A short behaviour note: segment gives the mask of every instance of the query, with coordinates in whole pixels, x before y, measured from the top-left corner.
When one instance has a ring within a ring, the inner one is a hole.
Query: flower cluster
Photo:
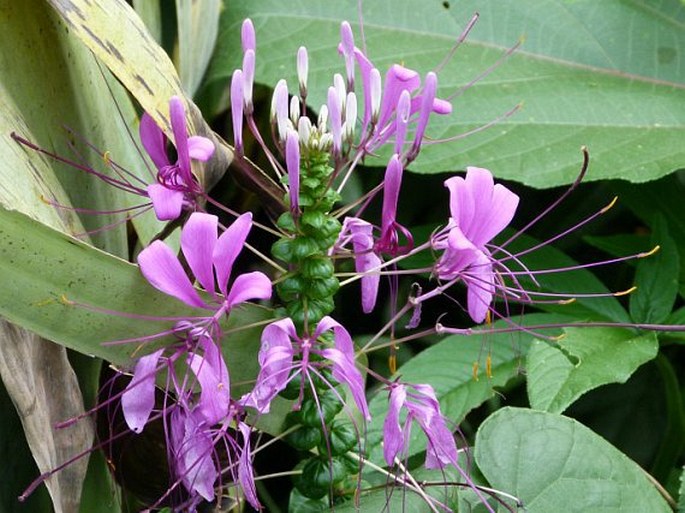
[[[410,327],[417,327],[421,303],[451,291],[459,282],[466,286],[466,312],[476,325],[504,315],[498,307],[499,303],[565,302],[574,296],[526,290],[520,276],[536,282],[535,275],[578,268],[531,270],[524,266],[521,257],[585,224],[595,215],[539,245],[517,252],[506,248],[521,232],[502,243],[493,242],[513,220],[520,197],[495,180],[489,169],[467,167],[465,176],[451,176],[444,183],[449,193],[449,214],[425,243],[417,244],[411,231],[397,220],[404,171],[420,154],[431,117],[451,114],[451,103],[439,98],[436,72],[421,73],[395,63],[383,74],[355,43],[350,24],[343,22],[338,50],[345,70],[333,76],[315,120],[310,116],[307,48],[301,47],[295,55],[299,86],[292,96],[285,79],[275,85],[270,113],[272,141],[260,133],[253,97],[257,52],[256,35],[250,19],[241,26],[242,66],[231,75],[230,101],[236,161],[247,168],[255,165],[245,156],[244,131],[246,125],[281,183],[284,208],[270,233],[276,235],[266,262],[276,269],[274,277],[257,270],[235,276],[234,267],[254,224],[250,213],[239,214],[210,201],[235,218],[224,227],[217,216],[204,211],[205,200],[210,199],[192,172],[191,161],[207,162],[216,149],[208,138],[188,135],[183,99],[170,98],[169,111],[177,162],[169,159],[167,137],[147,113],[140,120],[140,140],[157,170],[149,185],[113,179],[86,169],[115,186],[145,197],[159,220],[181,223],[180,255],[162,240],[155,240],[136,257],[142,275],[155,289],[176,299],[194,312],[145,342],[172,335],[173,342],[138,358],[120,404],[130,431],[140,434],[154,417],[164,421],[173,488],[182,485],[189,498],[183,507],[192,512],[204,501],[215,501],[226,487],[237,485],[252,508],[262,508],[255,487],[252,439],[256,418],[271,414],[276,397],[291,400],[284,438],[300,451],[309,451],[296,471],[295,490],[308,500],[331,502],[350,497],[350,477],[361,483],[366,426],[372,419],[366,396],[366,376],[374,376],[389,394],[387,413],[382,423],[384,472],[396,482],[412,487],[406,467],[412,428],[417,424],[426,439],[425,468],[434,469],[455,468],[475,490],[487,510],[494,511],[460,465],[454,434],[431,384],[387,379],[358,362],[352,333],[335,319],[336,295],[342,284],[361,281],[361,310],[367,314],[375,310],[384,275],[390,279],[392,317],[376,338],[395,328],[404,314],[415,308]],[[247,393],[231,395],[231,338],[221,327],[237,306],[250,301],[270,301],[273,314],[253,347],[259,370]],[[351,205],[340,207],[341,192],[364,158],[390,147],[383,180]],[[414,272],[432,275],[426,292],[419,287],[398,312],[400,274]],[[435,256],[429,268],[398,270],[400,262],[421,252]],[[369,205],[382,195],[380,222],[368,216]],[[446,328],[437,323],[430,333],[471,333],[470,329]],[[356,269],[350,279],[341,283],[340,262]],[[613,263],[644,254],[592,264]],[[165,391],[163,405],[158,397],[161,386]],[[433,510],[448,507],[430,502]],[[414,491],[431,500],[420,488]]]

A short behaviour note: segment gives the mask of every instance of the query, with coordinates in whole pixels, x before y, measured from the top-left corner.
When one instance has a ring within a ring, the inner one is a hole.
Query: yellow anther
[[[486,375],[489,379],[492,378],[492,358],[490,354],[488,354],[486,358]]]
[[[565,338],[566,338],[567,334],[565,333],[563,333],[559,335],[551,338],[553,341],[558,342]]]
[[[600,213],[604,213],[611,209],[614,206],[618,199],[618,196],[615,196],[608,205],[601,209]]]
[[[637,255],[637,258],[644,258],[649,257],[653,255],[660,250],[660,245],[656,245],[653,249],[647,252],[641,253]]]
[[[576,302],[576,298],[568,298],[570,299],[560,300],[558,303],[558,304],[563,305],[567,305]]]
[[[225,388],[225,384],[223,382],[219,382],[217,385],[217,389],[219,390],[223,390]]]
[[[61,294],[60,297],[60,302],[65,305],[70,306],[74,304],[74,303],[67,298],[66,294]]]
[[[389,369],[391,373],[391,374],[395,374],[397,370],[397,359],[395,354],[391,354],[389,357],[388,362]]]
[[[624,291],[621,291],[613,293],[613,296],[617,297],[624,296],[630,294],[636,290],[638,286],[634,286]]]
[[[486,316],[485,321],[487,325],[491,325],[492,321],[491,312],[489,309],[486,314]]]
[[[106,166],[110,167],[112,163],[111,158],[111,154],[109,150],[108,150],[103,153],[103,160]]]
[[[473,374],[473,378],[475,381],[479,381],[479,375],[478,377],[479,371],[479,362],[474,360],[472,372]]]
[[[49,200],[42,194],[40,194],[40,201],[44,203],[49,205],[51,204]]]

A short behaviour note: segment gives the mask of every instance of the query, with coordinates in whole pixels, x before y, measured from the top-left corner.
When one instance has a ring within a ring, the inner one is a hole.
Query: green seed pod
[[[305,233],[313,235],[318,233],[325,227],[328,217],[322,212],[314,210],[309,210],[304,212],[301,218],[301,222],[303,229]]]
[[[273,244],[271,250],[272,255],[277,259],[287,263],[293,263],[293,245],[294,239],[289,239],[284,238],[280,239]]]
[[[292,248],[292,254],[295,261],[301,261],[306,258],[319,253],[319,249],[317,241],[308,237],[298,237],[293,240]]]
[[[334,272],[334,266],[330,258],[323,256],[313,257],[304,260],[301,264],[300,271],[303,277],[307,279],[325,279],[333,276]]]
[[[301,276],[295,275],[285,279],[276,285],[276,289],[279,296],[286,303],[299,299],[297,298],[306,290],[305,282]]]
[[[332,422],[334,418],[341,410],[343,406],[335,392],[330,389],[318,395],[319,402],[318,406],[314,398],[310,397],[304,400],[300,412],[301,421],[304,425],[321,428],[323,417],[323,421],[327,426]]]
[[[294,234],[297,230],[294,220],[290,212],[286,212],[280,215],[278,219],[276,225],[280,228],[286,231]]]
[[[302,426],[286,436],[285,441],[299,451],[308,451],[321,443],[322,439],[322,432],[320,427]]]
[[[324,279],[311,279],[306,282],[306,293],[308,297],[318,300],[323,300],[332,297],[340,288],[339,280],[336,277],[332,276]]]
[[[300,491],[305,495],[311,498],[318,498],[324,495],[318,495],[322,489],[325,495],[332,486],[343,481],[347,476],[346,467],[344,463],[336,458],[324,458],[319,456],[311,458],[307,461],[302,469],[301,481],[309,483],[308,490],[315,493],[311,496],[299,487]]]
[[[359,434],[355,431],[354,426],[349,422],[337,418],[328,428],[328,445],[325,438],[321,437],[318,446],[318,450],[319,454],[333,456],[337,456],[345,454],[359,443],[358,438]]]

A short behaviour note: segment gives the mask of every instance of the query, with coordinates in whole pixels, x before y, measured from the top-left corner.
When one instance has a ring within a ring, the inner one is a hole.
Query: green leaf
[[[682,77],[685,55],[677,49],[685,47],[685,33],[681,28],[685,14],[678,0],[644,6],[642,2],[549,0],[542,5],[534,0],[461,0],[420,2],[400,0],[389,3],[377,2],[363,4],[363,17],[368,54],[382,73],[392,63],[400,62],[423,73],[438,67],[475,11],[481,19],[450,62],[439,71],[440,96],[447,98],[497,62],[523,36],[523,46],[476,85],[454,99],[454,114],[432,120],[427,135],[437,139],[463,134],[489,123],[523,102],[524,109],[489,129],[453,143],[427,145],[411,169],[425,174],[457,169],[473,164],[492,168],[498,177],[512,179],[539,188],[573,182],[580,166],[580,146],[589,145],[593,162],[588,181],[614,177],[639,182],[655,179],[682,165],[685,152],[681,143],[685,132],[685,89]],[[256,80],[273,87],[279,78],[287,78],[292,94],[296,91],[295,53],[301,44],[309,48],[310,67],[308,104],[318,110],[335,73],[344,73],[343,61],[337,54],[340,21],[351,20],[361,47],[356,1],[334,2],[261,0],[233,5],[222,14],[217,50],[208,74],[208,81],[227,81],[232,70],[240,66],[240,24],[245,17],[252,17],[258,36]]]
[[[219,16],[222,5],[221,0],[211,0],[200,3],[189,0],[176,0],[177,23],[178,29],[178,43],[177,66],[183,88],[191,96],[195,94],[203,77],[213,51],[218,31]]]
[[[414,384],[429,383],[433,386],[444,416],[455,424],[461,422],[468,412],[495,395],[495,388],[504,386],[520,372],[523,358],[534,335],[523,333],[511,333],[489,334],[476,332],[471,336],[451,335],[422,352],[400,368],[396,374],[405,382]],[[369,404],[372,420],[367,429],[367,445],[370,449],[369,460],[385,465],[382,453],[383,424],[387,410],[387,392],[381,391],[373,397]],[[539,326],[569,319],[547,314],[533,314],[511,320],[526,326]],[[410,456],[425,450],[425,437],[419,428],[412,430],[408,454]],[[491,378],[484,371],[486,366],[484,355],[491,351]],[[494,324],[494,328],[502,328],[508,325],[501,321]],[[474,378],[474,365],[479,362],[480,371]],[[532,329],[537,333],[549,334],[549,330]]]
[[[660,250],[650,257],[642,259],[638,262],[635,280],[637,291],[631,295],[630,304],[630,311],[632,319],[638,323],[661,323],[668,317],[678,294],[678,277],[680,270],[680,261],[677,248],[673,239],[669,234],[668,227],[663,215],[658,215],[652,223],[652,245],[660,245]]]
[[[209,190],[223,174],[233,158],[233,152],[209,127],[196,107],[186,96],[173,64],[162,48],[158,45],[132,7],[123,1],[99,0],[48,0],[48,2],[69,27],[73,34],[103,62],[131,93],[144,109],[166,133],[173,140],[169,116],[168,102],[173,95],[185,100],[191,135],[201,135],[209,138],[214,142],[216,150],[211,160],[204,164],[193,162],[193,170],[201,184]]]
[[[0,208],[0,275],[5,292],[0,298],[0,314],[9,320],[60,344],[85,354],[94,355],[118,365],[130,365],[132,353],[141,354],[139,342],[104,347],[103,342],[140,337],[169,330],[174,322],[160,318],[198,315],[197,311],[154,289],[142,276],[137,267],[30,219],[25,215]],[[238,382],[254,379],[258,369],[257,357],[261,325],[249,326],[271,318],[271,311],[254,305],[242,305],[232,311],[228,322],[224,327],[226,342],[224,346],[232,380]],[[154,317],[162,320],[144,320],[130,315]],[[148,352],[152,349],[148,343],[142,350]],[[98,313],[96,309],[113,313]],[[129,316],[117,315],[116,311]]]
[[[685,467],[683,467],[680,477],[679,482],[680,480],[679,494],[678,498],[677,513],[685,513]]]
[[[657,181],[639,186],[620,182],[612,184],[619,194],[622,202],[628,205],[635,215],[654,230],[651,225],[660,213],[665,217],[668,224],[669,234],[675,242],[681,262],[685,261],[685,218],[682,214],[682,202],[685,195],[685,184],[683,180],[683,169]],[[685,298],[685,266],[680,266],[679,281],[679,294]]]
[[[624,383],[638,367],[656,356],[658,349],[658,345],[655,333],[648,333],[640,336],[629,330],[617,328],[566,328],[563,332],[567,335],[554,344],[547,341],[537,340],[533,342],[527,357],[527,386],[530,403],[533,408],[560,414],[578,398],[588,391],[608,383]]]
[[[504,408],[491,416],[481,425],[476,437],[475,454],[476,462],[492,487],[508,492],[521,499],[528,513],[548,513],[553,511],[607,513],[654,513],[671,511],[668,505],[650,482],[642,469],[603,439],[576,421],[559,415],[516,408]]]
[[[561,251],[550,245],[546,245],[520,257],[529,270],[572,269],[563,271],[535,274],[539,288],[526,273],[517,277],[522,286],[534,295],[535,291],[558,293],[558,299],[576,298],[572,303],[562,304],[538,304],[539,308],[550,311],[592,320],[607,320],[617,322],[630,322],[630,317],[617,298],[612,296],[612,292],[587,268],[577,268],[580,264]],[[506,246],[506,250],[514,254],[525,251],[541,243],[528,235],[522,235]],[[505,239],[511,231],[507,230],[504,235]],[[604,294],[604,297],[592,297]],[[508,261],[508,265],[514,266]]]

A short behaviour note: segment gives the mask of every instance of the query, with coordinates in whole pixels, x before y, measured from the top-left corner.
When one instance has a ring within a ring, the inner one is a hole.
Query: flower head
[[[455,441],[451,431],[447,427],[446,422],[440,411],[440,407],[432,387],[426,384],[416,385],[407,385],[399,383],[392,383],[390,387],[389,407],[383,430],[384,444],[384,456],[388,465],[393,466],[397,457],[401,459],[409,441],[411,426],[413,420],[417,422],[426,436],[428,442],[425,463],[427,469],[443,469],[450,464],[457,467],[457,450]],[[406,417],[403,424],[400,420],[401,409],[406,410]]]
[[[493,268],[494,262],[487,244],[511,222],[519,202],[518,196],[500,184],[495,185],[492,174],[484,168],[469,167],[465,178],[453,177],[446,180],[445,185],[450,190],[450,223],[434,240],[434,248],[445,250],[435,269],[437,276],[443,280],[452,280],[460,276],[467,286],[467,305],[469,314],[475,322],[483,322],[495,295],[496,276]]]
[[[183,208],[194,209],[197,196],[203,192],[192,173],[191,160],[208,161],[216,150],[210,139],[199,136],[187,136],[185,108],[180,97],[172,97],[169,103],[170,109],[170,116],[177,156],[177,161],[171,164],[167,152],[167,138],[163,131],[146,112],[142,117],[139,131],[142,144],[157,168],[157,183],[148,185],[147,192],[159,220],[172,220],[178,218]]]
[[[346,329],[331,317],[326,316],[319,322],[312,336],[299,336],[292,320],[288,318],[269,324],[264,330],[262,336],[262,343],[259,355],[260,370],[254,390],[243,397],[240,401],[247,406],[252,406],[264,414],[269,411],[271,401],[294,378],[299,374],[303,375],[302,386],[309,378],[310,372],[320,376],[320,370],[325,366],[330,366],[334,377],[339,383],[347,385],[357,406],[365,418],[369,418],[368,406],[365,398],[363,378],[355,365],[354,350],[352,340]],[[318,339],[329,330],[333,335],[334,347],[324,347]],[[320,361],[319,357],[328,360],[330,364]]]

